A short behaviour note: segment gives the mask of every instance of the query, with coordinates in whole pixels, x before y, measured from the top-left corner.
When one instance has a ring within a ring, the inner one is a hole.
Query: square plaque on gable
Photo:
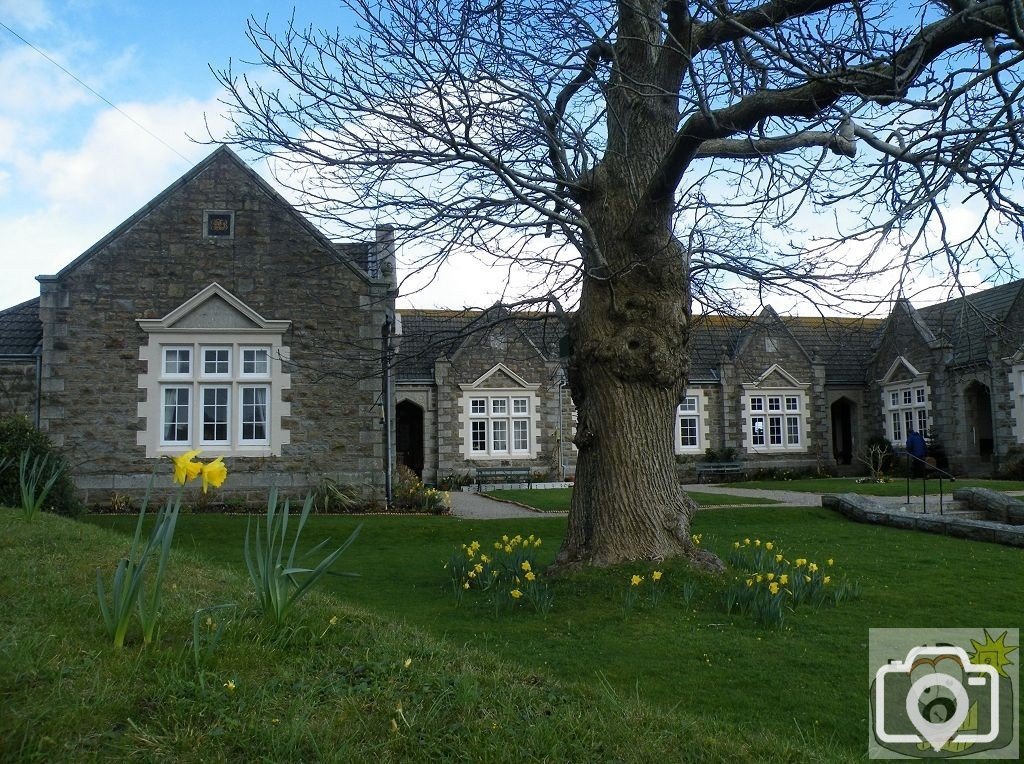
[[[208,238],[232,238],[234,225],[234,213],[229,211],[207,211],[205,214],[205,226],[204,235]]]

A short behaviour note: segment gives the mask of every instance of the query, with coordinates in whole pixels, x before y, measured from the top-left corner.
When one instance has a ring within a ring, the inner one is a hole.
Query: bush
[[[34,428],[25,417],[16,415],[0,418],[0,460],[9,459],[12,465],[0,472],[0,505],[15,507],[22,506],[17,465],[22,453],[29,452],[35,457],[49,457],[55,462],[62,459],[61,454],[45,434]],[[70,473],[66,469],[56,481],[46,498],[43,510],[67,516],[77,516],[83,508],[76,496]]]
[[[398,511],[424,513],[441,515],[450,513],[449,497],[446,492],[432,488],[425,487],[416,474],[406,466],[399,466],[397,474],[397,480],[394,486],[393,495],[393,508]]]
[[[1024,480],[1024,449],[1018,446],[1011,446],[1001,462],[1001,466],[998,477],[1002,479],[1013,480]]]

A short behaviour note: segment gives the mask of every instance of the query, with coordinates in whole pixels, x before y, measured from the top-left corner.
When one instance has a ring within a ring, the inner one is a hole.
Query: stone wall
[[[87,502],[103,503],[110,492],[138,492],[155,465],[136,442],[136,431],[153,425],[136,416],[137,404],[147,392],[138,388],[138,375],[145,370],[138,354],[148,338],[136,322],[139,318],[160,318],[215,281],[265,318],[291,321],[282,343],[290,348],[291,389],[284,392],[291,408],[283,427],[290,432],[290,442],[269,458],[227,458],[230,475],[221,495],[239,494],[254,500],[274,484],[292,493],[303,493],[324,475],[343,482],[381,484],[383,477],[383,441],[380,405],[380,329],[387,309],[386,284],[363,277],[338,260],[329,245],[229,152],[219,151],[56,277],[41,277],[41,315],[44,325],[41,429],[68,452]],[[232,239],[203,238],[204,210],[233,210],[235,227]]]
[[[36,421],[37,387],[37,362],[33,359],[12,359],[0,358],[0,418],[15,415],[25,416],[31,423]]]

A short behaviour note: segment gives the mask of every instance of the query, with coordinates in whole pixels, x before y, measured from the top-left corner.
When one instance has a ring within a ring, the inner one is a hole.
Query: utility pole
[[[394,473],[391,411],[392,393],[392,365],[393,353],[392,340],[393,328],[392,321],[389,316],[383,323],[381,331],[382,341],[382,351],[381,355],[382,369],[382,396],[384,441],[385,501],[387,510],[391,510],[393,506],[393,471]]]

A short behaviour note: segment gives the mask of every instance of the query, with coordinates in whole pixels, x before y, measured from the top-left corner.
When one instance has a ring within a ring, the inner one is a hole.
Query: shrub
[[[398,468],[397,479],[393,492],[393,508],[399,511],[412,512],[422,512],[439,515],[446,514],[450,511],[450,501],[446,492],[437,489],[425,487],[416,474],[404,465]]]
[[[1008,450],[1006,455],[1002,461],[1001,467],[998,477],[1010,480],[1024,480],[1024,449],[1018,446],[1011,446]]]
[[[47,457],[54,463],[62,462],[61,455],[46,435],[38,430],[23,416],[9,416],[0,419],[0,459],[9,459],[14,465],[18,464],[23,453],[29,453],[33,457],[39,459]],[[82,506],[76,496],[70,474],[65,468],[48,493],[42,510],[73,517],[81,512]],[[18,468],[9,468],[0,472],[0,505],[15,507],[20,506],[22,500]]]

